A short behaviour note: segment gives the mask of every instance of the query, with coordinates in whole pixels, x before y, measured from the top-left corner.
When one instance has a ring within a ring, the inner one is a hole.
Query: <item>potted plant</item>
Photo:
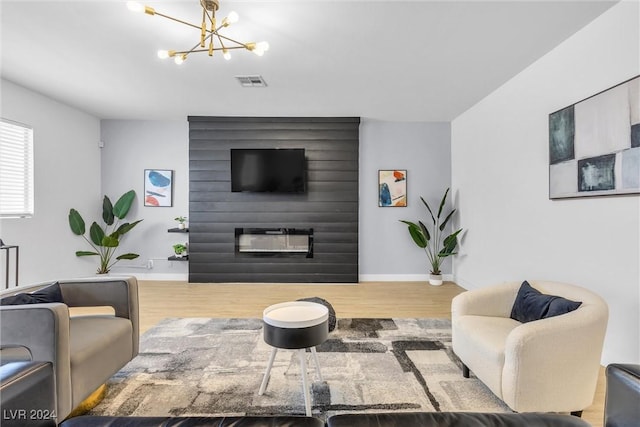
[[[456,209],[451,210],[441,222],[441,218],[449,189],[447,189],[442,199],[436,217],[427,202],[422,197],[420,198],[427,209],[432,220],[432,224],[429,228],[420,220],[417,224],[413,222],[404,220],[400,221],[407,224],[410,235],[417,246],[425,250],[430,266],[430,277],[429,282],[433,285],[442,285],[442,273],[440,269],[442,263],[445,258],[456,254],[455,249],[457,245],[457,236],[462,231],[462,227],[444,238],[444,231],[448,223]]]
[[[107,274],[113,265],[122,259],[132,260],[138,258],[139,254],[131,253],[125,253],[114,258],[116,250],[120,243],[121,238],[143,220],[139,220],[131,223],[125,222],[120,224],[120,220],[124,219],[128,213],[136,195],[133,189],[120,196],[114,206],[105,194],[102,206],[102,218],[104,225],[100,225],[94,221],[91,225],[89,231],[89,239],[84,235],[86,230],[84,219],[78,211],[72,208],[68,216],[70,228],[73,233],[82,237],[95,251],[76,251],[76,256],[99,256],[98,274]]]
[[[173,247],[175,253],[177,257],[182,258],[185,254],[186,256],[187,247],[185,244],[179,243],[178,244],[174,244]]]
[[[178,228],[181,229],[181,230],[186,228],[186,224],[185,223],[187,218],[183,216],[178,216],[180,217],[176,217],[175,220],[178,221]]]

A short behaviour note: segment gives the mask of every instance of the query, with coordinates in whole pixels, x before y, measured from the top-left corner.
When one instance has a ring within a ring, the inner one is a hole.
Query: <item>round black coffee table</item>
[[[323,382],[315,346],[322,344],[328,338],[328,309],[324,305],[306,301],[292,301],[276,304],[268,307],[263,311],[264,338],[265,342],[273,347],[262,383],[258,394],[261,395],[265,392],[274,360],[278,349],[297,349],[301,366],[306,415],[311,417],[311,408],[309,387],[307,374],[306,351],[307,347],[311,350],[319,380]]]

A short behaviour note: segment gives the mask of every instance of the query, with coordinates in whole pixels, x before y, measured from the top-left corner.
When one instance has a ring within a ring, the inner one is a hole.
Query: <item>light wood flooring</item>
[[[261,318],[263,309],[271,304],[313,296],[324,298],[332,304],[339,318],[360,317],[395,317],[450,318],[451,298],[465,290],[450,281],[440,286],[431,286],[423,282],[369,282],[358,284],[335,285],[331,284],[189,284],[185,282],[167,281],[139,281],[140,315],[141,332],[145,331],[166,317],[232,317]],[[600,373],[594,404],[583,412],[583,419],[596,427],[602,427],[605,391],[604,368]]]

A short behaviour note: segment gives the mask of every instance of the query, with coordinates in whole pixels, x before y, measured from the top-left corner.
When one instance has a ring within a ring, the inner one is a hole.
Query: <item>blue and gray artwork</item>
[[[622,189],[636,189],[640,188],[640,147],[627,150],[621,153],[622,161]]]
[[[631,125],[631,148],[640,147],[640,123],[635,124]]]
[[[549,150],[550,164],[555,164],[564,161],[574,159],[575,118],[574,113],[574,106],[572,105],[549,115]]]
[[[391,206],[392,204],[392,200],[390,190],[387,184],[383,182],[380,186],[379,197],[379,206]]]
[[[172,171],[168,170],[146,170],[145,173],[146,178],[145,183],[145,206],[172,206]]]
[[[609,154],[581,160],[578,161],[578,192],[613,190],[615,189],[615,154]]]
[[[151,172],[150,170],[148,177],[149,181],[153,186],[158,187],[166,187],[170,185],[171,184],[171,180],[158,171],[152,170]]]

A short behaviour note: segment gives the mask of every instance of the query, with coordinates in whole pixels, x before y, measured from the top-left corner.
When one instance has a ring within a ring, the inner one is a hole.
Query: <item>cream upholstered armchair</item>
[[[583,288],[567,284],[544,281],[529,281],[531,286],[544,294],[559,296],[569,300],[583,302],[576,310],[558,316],[522,323],[509,317],[522,282],[512,282],[465,292],[455,297],[452,302],[452,338],[453,350],[463,364],[463,374],[468,377],[470,371],[513,410],[519,412],[568,412],[580,416],[583,409],[591,405],[595,392],[600,366],[600,359],[608,318],[608,308],[606,302],[599,296]]]

